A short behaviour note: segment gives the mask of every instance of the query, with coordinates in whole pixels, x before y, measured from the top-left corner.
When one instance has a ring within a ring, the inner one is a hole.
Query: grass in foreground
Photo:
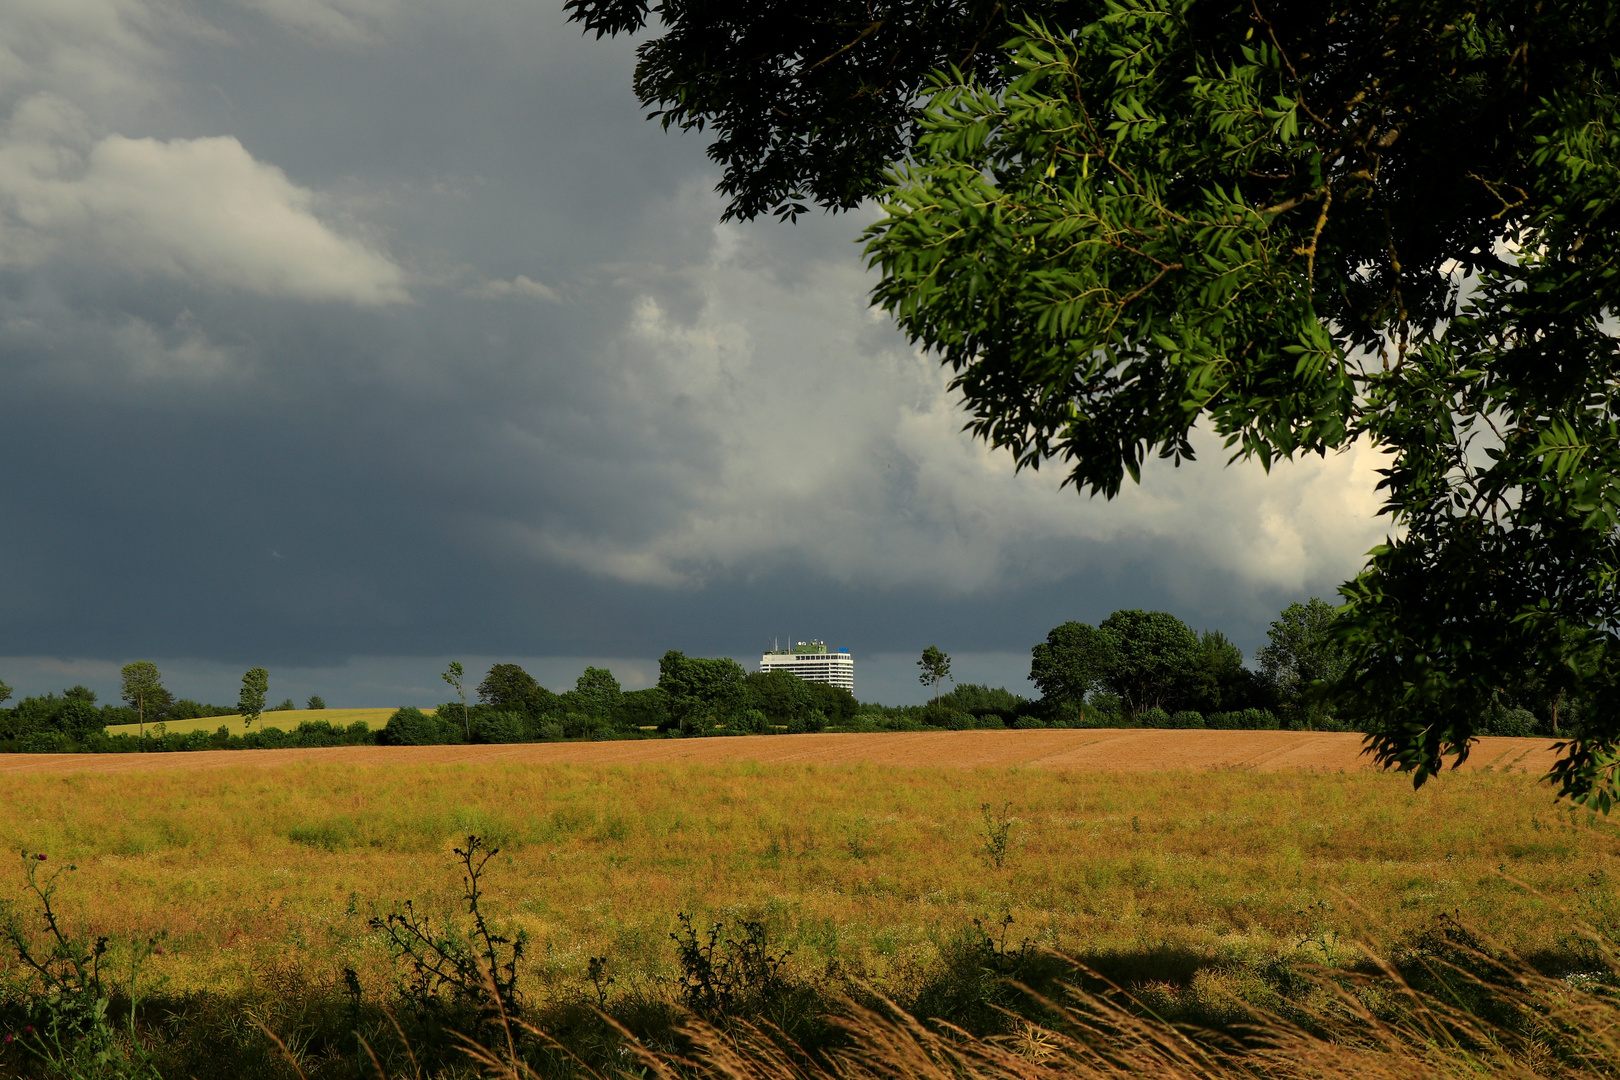
[[[468,920],[459,931],[430,926],[410,909],[388,920],[404,977],[388,1007],[365,1001],[352,973],[338,994],[290,982],[231,999],[194,994],[187,1001],[113,1002],[84,992],[85,941],[53,936],[62,947],[29,997],[0,996],[0,1026],[9,1014],[41,1024],[0,1047],[0,1073],[81,1080],[159,1080],[160,1076],[346,1078],[497,1077],[514,1080],[1007,1080],[1197,1076],[1213,1080],[1432,1076],[1515,1078],[1613,1076],[1619,976],[1609,935],[1585,926],[1595,970],[1555,979],[1452,921],[1400,948],[1390,962],[1367,956],[1347,970],[1280,959],[1243,979],[1205,971],[1186,985],[1122,987],[1070,958],[989,938],[946,956],[912,1000],[895,1002],[854,981],[816,985],[789,974],[757,924],[743,924],[740,939],[686,934],[673,999],[615,987],[592,960],[593,995],[565,994],[531,1004],[511,981],[522,949],[483,922],[478,883],[491,854],[470,836],[460,850]]]

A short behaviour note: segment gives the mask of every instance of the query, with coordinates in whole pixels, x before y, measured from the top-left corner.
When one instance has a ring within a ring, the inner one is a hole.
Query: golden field
[[[1013,933],[1074,953],[1182,949],[1209,959],[1255,957],[1363,938],[1382,948],[1452,912],[1522,953],[1556,947],[1568,932],[1568,912],[1589,917],[1605,910],[1619,839],[1611,822],[1555,805],[1549,789],[1523,773],[1449,773],[1414,793],[1405,777],[1371,773],[1180,771],[1118,773],[1022,768],[949,769],[730,762],[606,764],[325,762],[315,750],[285,765],[238,765],[116,773],[11,773],[0,796],[0,843],[78,865],[63,881],[58,904],[70,920],[116,938],[158,929],[169,935],[152,971],[173,989],[232,989],[294,967],[319,980],[352,966],[370,981],[384,977],[385,960],[366,928],[367,917],[409,897],[432,912],[452,912],[461,887],[449,850],[470,831],[503,847],[490,869],[488,912],[529,932],[538,977],[578,981],[590,955],[604,955],[619,972],[670,972],[675,915],[762,919],[804,973],[837,971],[877,981],[909,979],[973,921],[1014,917]],[[986,802],[1016,818],[1006,865],[996,870],[982,856]],[[12,862],[4,895],[17,899],[22,869]]]

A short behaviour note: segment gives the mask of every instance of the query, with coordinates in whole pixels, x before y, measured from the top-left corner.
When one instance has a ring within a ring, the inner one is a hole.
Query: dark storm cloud
[[[86,665],[138,656],[190,658],[199,665],[336,665],[358,656],[654,657],[668,647],[746,656],[770,635],[828,636],[866,656],[927,645],[1016,658],[1053,623],[1128,606],[1163,606],[1253,645],[1280,602],[1332,586],[1374,540],[1366,453],[1278,471],[1150,468],[1147,488],[1105,505],[1058,491],[1055,474],[1020,475],[964,438],[941,374],[866,307],[857,217],[721,226],[701,140],[660,133],[629,95],[630,45],[582,40],[553,5],[396,5],[377,0],[279,0],[192,8],[109,0],[67,12],[45,5],[0,16],[0,376],[7,390],[0,434],[0,561],[7,577],[0,655],[80,658]],[[74,668],[30,666],[44,680]]]

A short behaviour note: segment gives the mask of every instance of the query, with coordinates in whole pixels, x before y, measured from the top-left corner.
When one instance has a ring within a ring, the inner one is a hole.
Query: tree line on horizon
[[[1222,727],[1330,731],[1361,730],[1342,713],[1337,695],[1352,659],[1334,628],[1336,608],[1319,598],[1287,606],[1268,628],[1267,641],[1255,654],[1253,667],[1246,665],[1242,651],[1220,630],[1195,631],[1172,613],[1121,609],[1094,626],[1072,620],[1054,628],[1032,651],[1030,680],[1036,684],[1047,721],[1062,726]],[[1519,736],[1568,733],[1578,729],[1581,703],[1545,695],[1542,683],[1525,673],[1504,686],[1476,725],[1479,734]]]
[[[154,743],[168,749],[247,748],[288,745],[500,743],[577,739],[889,730],[1064,727],[1270,728],[1334,731],[1352,730],[1336,711],[1331,689],[1344,674],[1348,656],[1331,631],[1335,608],[1315,597],[1282,610],[1250,667],[1240,649],[1220,630],[1195,631],[1171,612],[1116,610],[1095,626],[1072,620],[1055,627],[1031,651],[1032,698],[1002,687],[963,683],[939,692],[949,678],[949,656],[933,645],[922,652],[920,680],[936,692],[926,705],[891,706],[861,701],[842,688],[803,680],[786,671],[748,672],[732,658],[691,657],[672,649],[660,659],[657,685],[627,692],[609,669],[590,666],[563,692],[550,691],[518,664],[495,663],[466,698],[461,665],[453,661],[443,676],[459,697],[430,711],[402,706],[379,732],[362,723],[343,728],[315,719],[286,732],[265,715],[298,708],[291,698],[267,707],[268,671],[257,667],[247,671],[236,707],[175,698],[152,663],[136,661],[122,668],[122,704],[98,704],[95,693],[81,686],[25,698],[0,713],[0,748],[40,752],[137,749]],[[1576,734],[1584,704],[1544,692],[1545,683],[1527,675],[1503,692],[1478,728],[1487,735]],[[243,715],[247,732],[146,732],[149,725],[226,715]],[[106,727],[141,724],[144,739],[108,735]],[[304,708],[325,709],[324,700],[312,695]],[[0,681],[0,704],[10,699],[12,689]]]

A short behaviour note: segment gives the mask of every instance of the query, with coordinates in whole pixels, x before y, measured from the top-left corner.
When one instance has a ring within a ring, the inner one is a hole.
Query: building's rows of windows
[[[840,687],[853,693],[853,660],[848,650],[826,651],[820,642],[801,643],[800,650],[765,653],[762,657],[760,670],[767,673],[773,670],[786,670],[802,679]]]

